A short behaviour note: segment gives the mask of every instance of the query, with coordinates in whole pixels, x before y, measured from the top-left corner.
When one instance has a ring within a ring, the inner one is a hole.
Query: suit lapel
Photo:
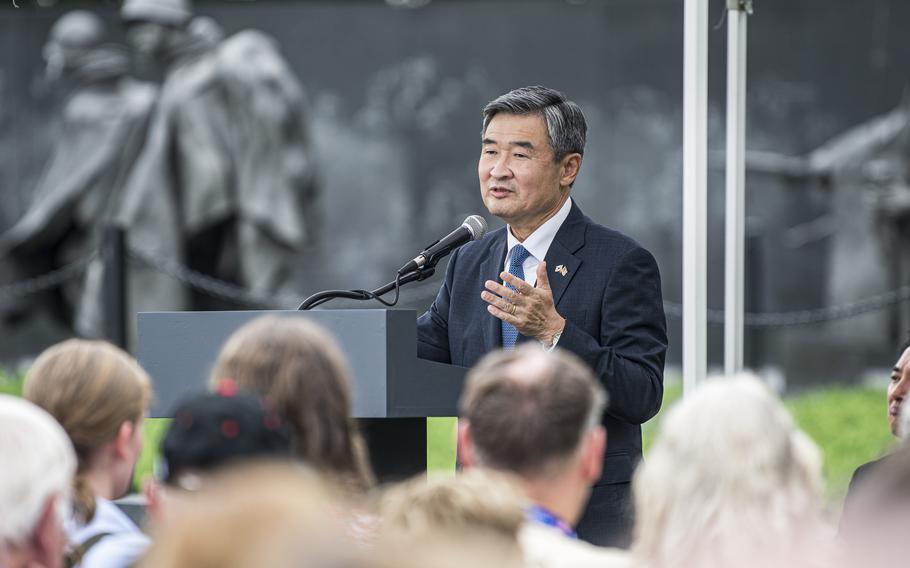
[[[487,257],[480,265],[480,277],[477,297],[482,305],[483,313],[478,316],[484,318],[485,323],[483,327],[484,341],[484,351],[487,352],[502,347],[501,321],[487,312],[487,303],[480,298],[480,294],[485,288],[484,284],[486,280],[500,281],[499,275],[503,270],[507,245],[506,233],[502,230],[495,238],[489,247],[487,253]]]
[[[547,253],[545,260],[547,264],[547,274],[556,307],[558,308],[562,297],[583,262],[575,254],[584,244],[586,226],[584,216],[573,200],[572,207],[568,217],[558,231]]]
[[[547,274],[553,296],[554,304],[558,311],[561,298],[583,262],[574,255],[584,244],[586,225],[586,221],[583,214],[573,201],[569,215],[557,232],[546,254]],[[529,341],[533,339],[519,334],[518,342]],[[501,330],[498,343],[501,347]]]

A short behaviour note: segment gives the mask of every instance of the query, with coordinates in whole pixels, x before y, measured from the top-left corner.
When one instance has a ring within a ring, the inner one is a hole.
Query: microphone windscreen
[[[487,230],[487,222],[481,215],[471,215],[465,219],[463,226],[467,226],[472,235],[472,240],[479,240],[484,236]]]

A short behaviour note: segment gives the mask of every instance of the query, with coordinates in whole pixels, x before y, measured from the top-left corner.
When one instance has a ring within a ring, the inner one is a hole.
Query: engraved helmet
[[[101,20],[96,14],[83,10],[74,10],[65,14],[57,20],[51,29],[48,36],[48,42],[65,47],[86,49],[99,45],[104,41],[105,33],[104,25]]]
[[[192,0],[125,0],[121,10],[121,17],[126,22],[151,22],[173,26],[184,26],[193,16],[193,9]]]
[[[54,83],[66,73],[79,66],[81,61],[91,52],[100,46],[105,41],[105,27],[102,21],[96,14],[83,10],[74,10],[65,14],[57,20],[49,32],[42,54],[46,63],[45,76],[49,83]]]

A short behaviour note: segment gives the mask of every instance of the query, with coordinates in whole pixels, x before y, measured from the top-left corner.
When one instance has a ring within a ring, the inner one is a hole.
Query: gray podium
[[[151,410],[151,417],[167,417],[180,398],[205,388],[210,370],[225,340],[238,328],[250,320],[265,314],[306,318],[323,326],[337,341],[348,358],[354,382],[353,416],[359,419],[369,447],[374,468],[381,481],[397,480],[424,470],[426,465],[426,435],[425,418],[429,416],[455,416],[466,369],[419,359],[416,355],[416,313],[411,310],[352,310],[195,312],[159,312],[138,314],[138,359],[154,380],[156,398]]]

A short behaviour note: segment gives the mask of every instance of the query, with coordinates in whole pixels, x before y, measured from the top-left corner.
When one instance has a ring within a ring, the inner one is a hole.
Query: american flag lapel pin
[[[555,267],[555,272],[559,273],[559,274],[564,277],[568,274],[568,269],[563,265],[561,264]]]

